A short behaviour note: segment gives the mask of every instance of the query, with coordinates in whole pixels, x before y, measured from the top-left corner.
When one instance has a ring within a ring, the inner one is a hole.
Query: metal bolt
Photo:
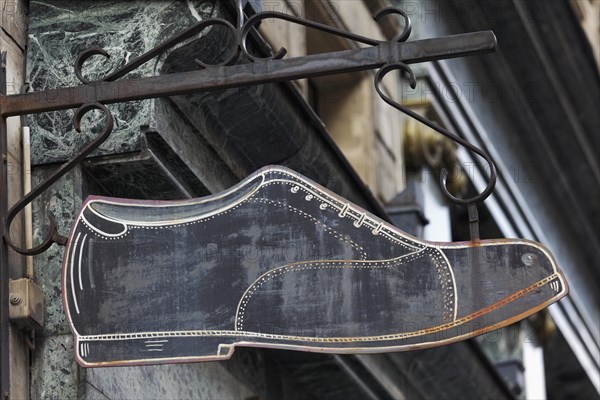
[[[10,304],[14,306],[18,305],[22,303],[22,298],[21,294],[11,294],[10,297]]]

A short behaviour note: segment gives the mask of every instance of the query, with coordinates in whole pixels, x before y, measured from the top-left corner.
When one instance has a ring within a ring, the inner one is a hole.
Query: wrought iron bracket
[[[75,156],[60,167],[53,175],[36,187],[2,216],[2,235],[6,244],[19,253],[29,255],[39,254],[55,243],[64,244],[65,238],[58,234],[54,218],[50,216],[50,230],[42,244],[26,250],[13,242],[10,236],[10,226],[16,215],[51,185],[97,148],[109,137],[113,127],[113,120],[107,104],[278,82],[380,68],[375,77],[375,87],[380,96],[390,105],[425,124],[485,159],[491,168],[486,190],[471,199],[460,199],[451,195],[446,188],[447,173],[441,172],[442,191],[455,203],[469,207],[472,240],[478,240],[476,210],[476,206],[492,193],[496,180],[495,164],[488,154],[456,135],[442,128],[391,99],[381,90],[381,83],[387,73],[397,70],[407,72],[413,86],[417,83],[409,64],[493,52],[496,47],[496,39],[492,31],[487,31],[406,42],[411,32],[411,20],[402,10],[390,7],[382,10],[374,16],[376,21],[391,15],[399,15],[404,20],[402,32],[390,41],[379,41],[312,21],[276,12],[260,12],[245,20],[242,0],[236,0],[237,20],[233,23],[221,18],[206,19],[169,39],[99,80],[91,81],[85,78],[82,69],[87,59],[93,56],[110,57],[107,52],[99,48],[91,48],[80,54],[75,61],[74,72],[83,84],[78,86],[12,95],[0,95],[0,122],[4,136],[6,117],[76,108],[72,123],[78,132],[83,114],[93,109],[99,110],[106,116],[102,132]],[[267,57],[251,54],[246,43],[249,35],[263,19],[280,19],[368,45],[371,47],[284,59],[286,49],[281,49]],[[196,60],[200,70],[133,79],[120,79],[141,65],[212,26],[224,27],[233,33],[234,41],[225,60],[217,65],[209,65],[200,60]],[[241,57],[246,63],[231,65]]]

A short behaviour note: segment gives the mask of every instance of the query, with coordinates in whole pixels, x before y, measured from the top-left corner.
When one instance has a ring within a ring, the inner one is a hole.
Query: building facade
[[[588,7],[575,7],[569,2],[342,0],[251,0],[243,3],[247,16],[267,9],[306,18],[379,40],[390,40],[403,28],[403,21],[388,17],[376,24],[370,15],[387,6],[398,6],[413,19],[412,40],[490,29],[497,34],[499,49],[495,54],[414,65],[419,80],[414,90],[400,74],[385,78],[384,89],[391,97],[489,152],[499,167],[500,179],[495,193],[480,210],[482,238],[515,237],[538,240],[552,249],[571,286],[571,296],[524,322],[471,340],[433,349],[401,353],[341,356],[239,347],[230,361],[213,363],[86,369],[74,363],[73,340],[62,309],[60,272],[63,248],[55,245],[33,260],[32,277],[44,291],[45,325],[34,334],[14,328],[11,338],[13,398],[52,399],[217,398],[264,399],[297,398],[598,398],[600,392],[598,287],[600,246],[600,171],[598,157],[600,122],[595,108],[600,100],[600,81],[594,56],[599,50],[590,45],[580,25]],[[110,140],[33,203],[33,242],[38,244],[46,231],[46,214],[56,214],[60,232],[67,233],[81,202],[90,194],[139,199],[172,199],[193,198],[223,191],[264,165],[286,165],[414,235],[434,241],[468,241],[467,214],[447,201],[438,187],[440,169],[447,168],[455,175],[449,190],[468,197],[485,187],[486,163],[383,103],[373,88],[374,71],[110,105],[116,124]],[[8,48],[8,92],[17,93],[27,81],[32,91],[79,85],[72,66],[79,52],[95,46],[108,50],[112,58],[93,57],[83,66],[86,79],[97,79],[198,21],[215,16],[234,20],[234,2],[226,0],[150,1],[1,1],[2,49]],[[86,118],[84,133],[76,133],[72,125],[72,111],[39,114],[9,121],[9,162],[17,173],[21,164],[20,133],[23,126],[31,128],[32,183],[39,183],[92,139],[102,121]],[[261,56],[285,47],[289,57],[355,48],[363,45],[283,21],[265,20],[251,39],[251,52]],[[199,69],[197,59],[210,64],[222,61],[233,38],[227,30],[215,26],[171,49],[127,75],[125,79]],[[11,254],[13,279],[27,274],[27,260]],[[13,174],[9,192],[13,203],[22,193],[20,173]]]

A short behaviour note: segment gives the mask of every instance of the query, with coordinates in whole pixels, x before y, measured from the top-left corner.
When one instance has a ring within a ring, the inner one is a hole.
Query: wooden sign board
[[[281,167],[265,167],[224,193],[194,200],[163,202],[91,197],[85,201],[71,231],[63,263],[63,301],[74,336],[77,363],[86,367],[218,360],[230,358],[236,346],[255,346],[330,353],[368,353],[418,349],[451,343],[503,327],[535,313],[567,294],[567,284],[549,251],[537,243],[524,240],[500,240],[454,243],[431,243],[412,237],[297,173]]]

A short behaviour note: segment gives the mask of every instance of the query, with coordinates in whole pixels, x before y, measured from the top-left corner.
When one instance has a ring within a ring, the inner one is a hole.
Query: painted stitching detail
[[[287,208],[291,211],[303,217],[312,221],[314,224],[323,228],[330,234],[342,241],[347,243],[361,254],[361,260],[366,260],[367,256],[366,251],[365,253],[364,248],[348,237],[343,236],[337,231],[318,220],[307,213],[294,207],[280,202],[262,198],[260,199],[254,199],[252,198],[247,201],[262,203],[265,204],[269,204],[283,208]]]
[[[354,226],[358,228],[362,226],[368,228],[371,224],[372,234],[381,234],[390,240],[409,250],[416,250],[425,248],[425,245],[418,243],[408,244],[400,238],[396,237],[398,235],[384,226],[382,222],[375,224],[363,213],[353,209],[349,203],[341,203],[344,205],[340,206],[333,204],[333,207],[338,207],[338,217],[343,218],[350,217],[355,220]],[[273,181],[264,184],[252,197],[255,197],[262,188],[265,187],[276,184],[284,184],[292,186],[291,193],[297,193],[300,189],[310,195],[310,191],[305,188],[301,182]],[[327,193],[321,192],[324,196],[328,197],[328,201],[334,203],[340,201],[330,198]],[[356,223],[360,220],[361,225],[357,227]],[[349,212],[351,211],[356,214],[356,216]],[[323,210],[329,207],[324,207]]]
[[[429,254],[434,264],[442,290],[444,291],[443,303],[444,309],[442,316],[442,322],[449,322],[453,320],[454,316],[454,296],[455,296],[452,278],[452,275],[450,274],[449,267],[445,261],[437,251],[433,250],[429,252]]]
[[[134,225],[130,225],[130,227],[136,229],[157,230],[171,228],[193,225],[209,221],[213,219],[218,216],[221,216],[230,212],[240,207],[244,202],[249,201],[246,199],[242,202],[241,202],[235,206],[225,210],[221,212],[210,216],[206,218],[199,219],[197,220],[184,223],[168,225],[158,226],[150,226]]]
[[[258,278],[250,287],[239,303],[239,311],[236,317],[236,330],[242,330],[244,321],[245,312],[251,298],[263,284],[277,277],[279,277],[289,272],[293,272],[309,270],[347,268],[356,269],[380,269],[398,266],[408,262],[413,261],[426,255],[430,255],[428,251],[420,251],[409,255],[400,257],[399,259],[380,262],[354,262],[341,263],[338,261],[316,262],[304,263],[285,266],[270,271]]]
[[[129,229],[128,229],[121,235],[113,237],[106,236],[99,233],[89,225],[86,221],[81,218],[80,217],[79,221],[82,222],[86,229],[92,234],[97,237],[102,238],[108,240],[115,240],[120,239],[126,237],[129,233]]]
[[[308,184],[283,170],[279,170],[274,172],[270,171],[262,174],[277,173],[292,179],[294,181],[283,181],[279,180],[275,181],[267,182],[260,186],[253,195],[243,200],[235,206],[205,218],[199,218],[198,220],[177,224],[151,226],[128,224],[128,227],[134,229],[141,229],[154,230],[172,228],[182,226],[187,226],[205,222],[227,213],[236,209],[253,197],[254,197],[265,187],[276,184],[282,184],[293,185],[293,193],[297,193],[300,189],[308,194],[312,194],[303,186]],[[368,227],[371,225],[372,233],[384,236],[405,248],[409,250],[417,250],[426,247],[419,243],[409,244],[405,243],[396,233],[386,228],[381,222],[374,225],[367,217],[363,217],[362,226]],[[356,219],[353,215],[349,213],[350,210],[354,211],[347,202],[341,207],[334,204],[339,201],[334,199],[326,193],[315,187],[314,189],[327,198],[328,201],[332,203],[333,207],[339,207],[341,211],[345,212],[343,217],[350,216]],[[127,234],[113,238],[92,232],[97,236],[105,239],[112,240],[123,237]],[[82,218],[79,219],[85,223]],[[363,214],[361,213],[358,218]]]
[[[203,330],[183,331],[151,332],[116,334],[86,335],[78,336],[78,341],[101,341],[124,340],[170,337],[181,337],[192,336],[196,337],[211,336],[254,337],[278,340],[328,343],[351,342],[361,342],[382,341],[403,339],[435,333],[461,325],[465,323],[476,319],[487,313],[491,312],[519,299],[528,294],[559,278],[558,274],[555,273],[491,305],[481,309],[473,313],[449,323],[421,330],[397,334],[363,337],[300,337],[296,336],[225,330]]]

